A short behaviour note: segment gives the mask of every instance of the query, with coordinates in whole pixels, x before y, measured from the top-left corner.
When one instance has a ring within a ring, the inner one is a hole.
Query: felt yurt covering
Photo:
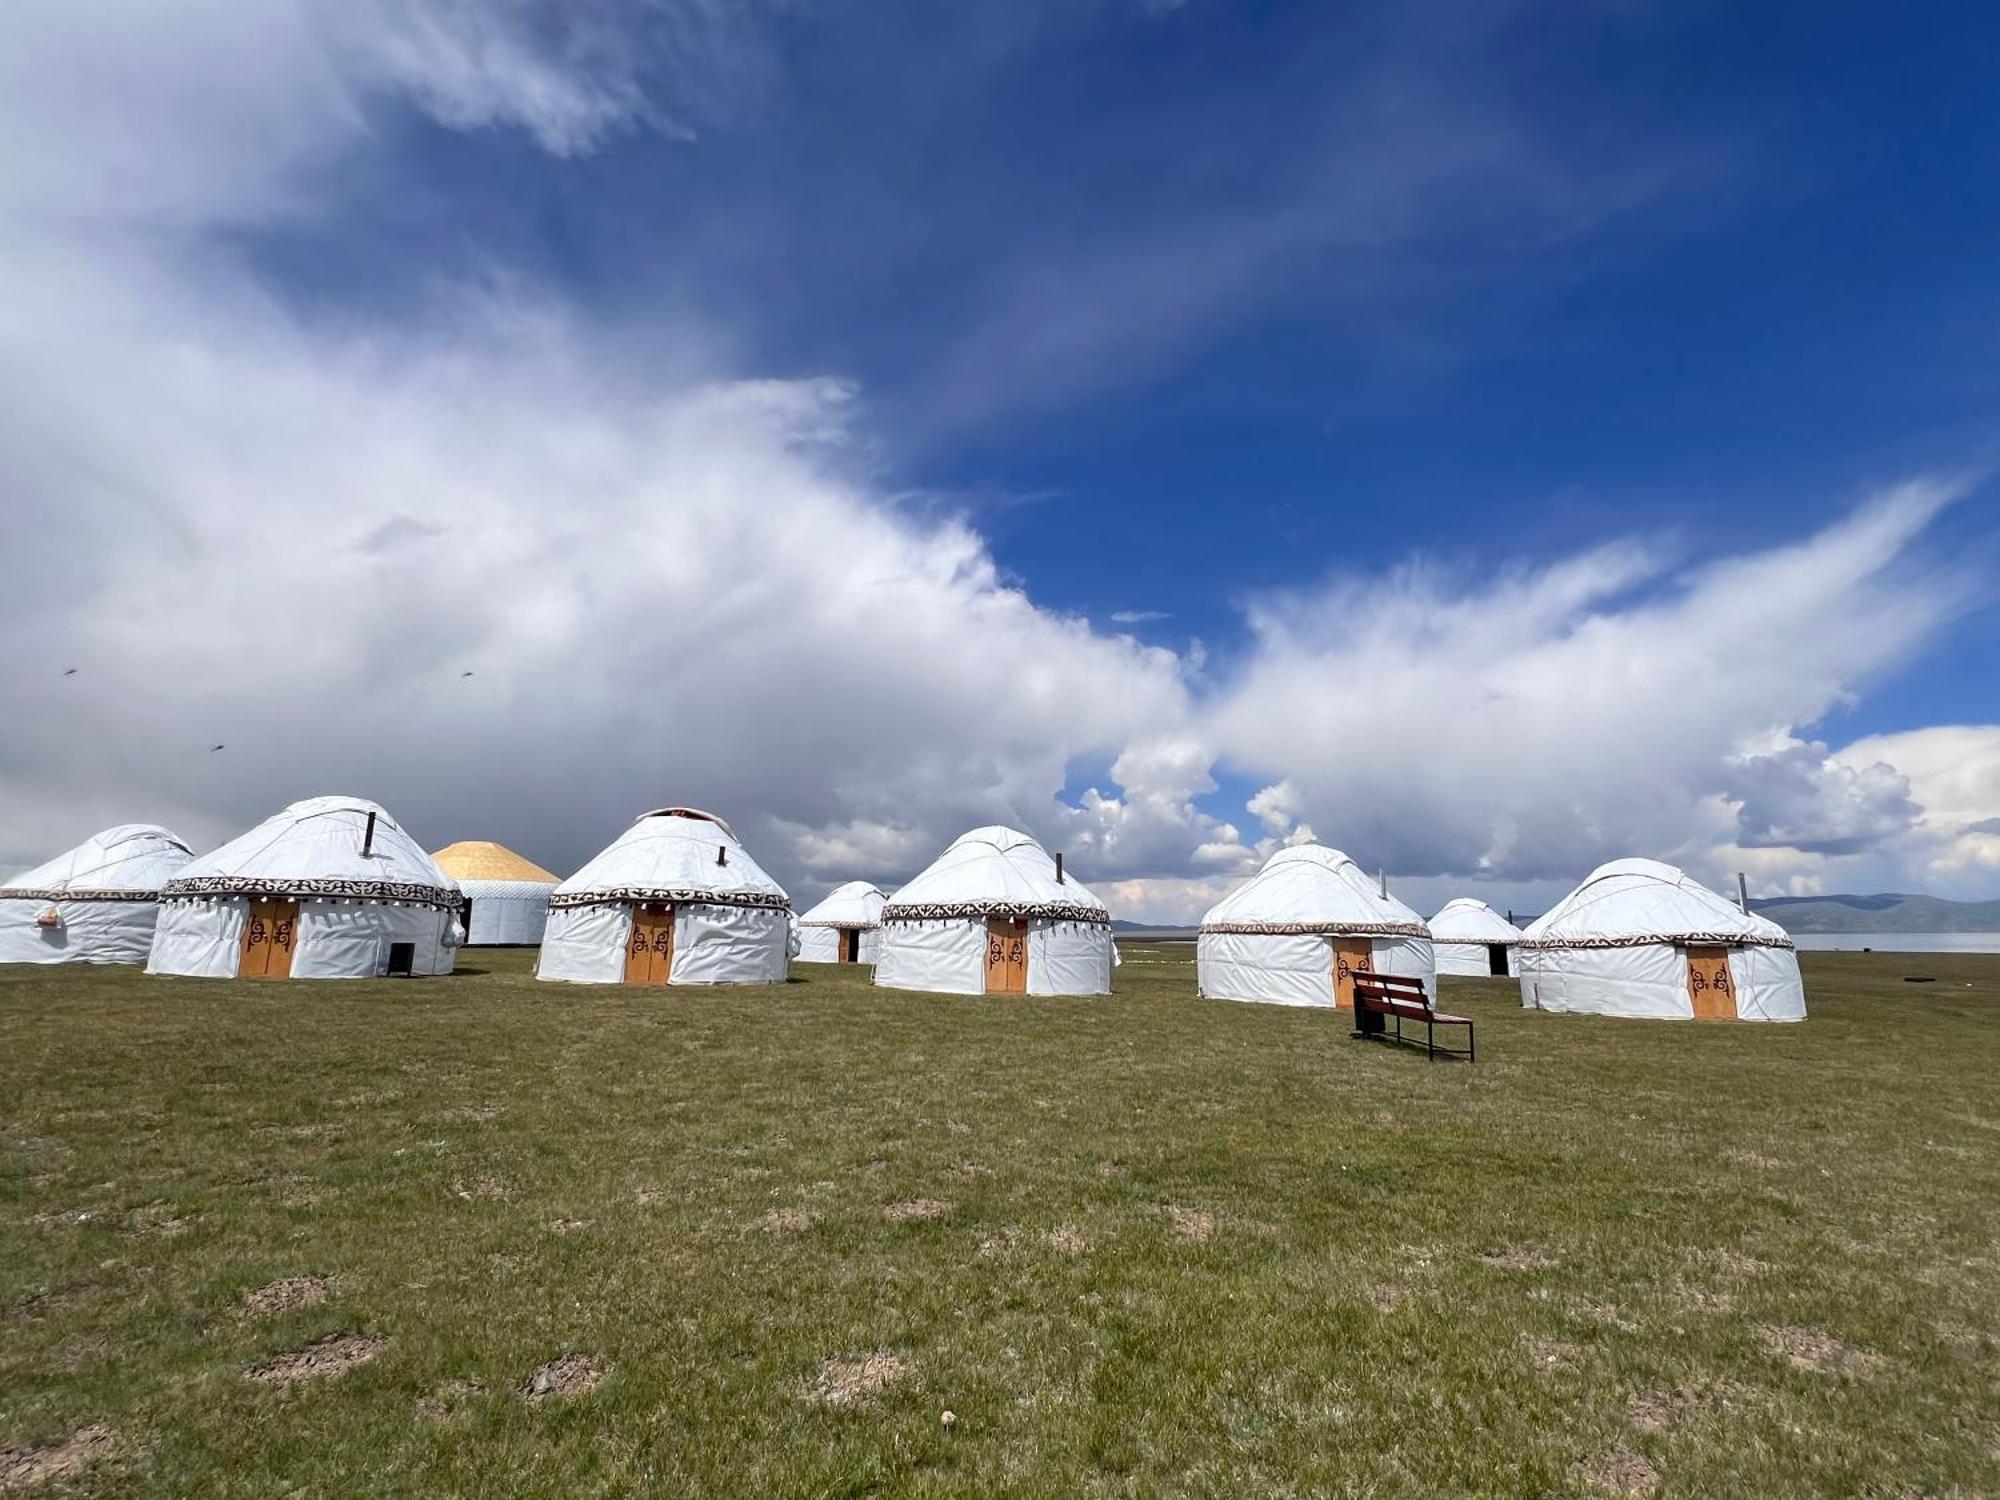
[[[1514,971],[1514,950],[1523,932],[1486,903],[1471,897],[1452,900],[1429,920],[1438,974],[1487,977],[1513,975]]]
[[[449,974],[463,933],[457,918],[461,891],[382,806],[362,798],[327,796],[295,802],[246,833],[184,867],[165,887],[147,972],[208,977],[323,979],[378,977],[388,973],[397,945],[410,944],[410,972],[415,975]]]
[[[1622,859],[1602,866],[1526,931],[1516,953],[1524,1007],[1634,1017],[1690,1019],[1696,1016],[1774,1021],[1803,1020],[1806,1012],[1802,980],[1793,941],[1773,922],[1745,911],[1672,865],[1645,859]]]
[[[559,877],[497,843],[482,841],[459,841],[432,855],[439,868],[456,881],[467,900],[467,944],[475,946],[536,945],[542,941],[550,901]]]
[[[1345,853],[1312,843],[1279,849],[1256,875],[1209,910],[1202,920],[1197,943],[1197,991],[1204,997],[1300,1006],[1351,1006],[1351,986],[1345,975],[1357,968],[1418,979],[1434,999],[1436,990],[1431,933],[1415,911],[1388,894]]]
[[[788,895],[755,861],[722,819],[694,808],[668,807],[646,813],[595,858],[555,888],[537,970],[541,979],[577,982],[692,985],[783,983],[787,976],[791,915]]]
[[[887,898],[884,892],[868,881],[850,881],[834,889],[826,898],[797,918],[800,946],[795,956],[802,961],[831,963],[850,962],[873,965],[877,960],[882,909]]]
[[[953,842],[937,859],[884,904],[874,982],[881,986],[955,994],[1095,995],[1108,993],[1117,959],[1108,910],[1094,894],[1066,874],[1059,880],[1056,861],[1028,834],[995,825],[970,831]]]
[[[153,825],[132,824],[105,829],[80,845],[0,885],[0,963],[145,963],[151,946],[163,886],[193,858],[188,846],[167,830]]]

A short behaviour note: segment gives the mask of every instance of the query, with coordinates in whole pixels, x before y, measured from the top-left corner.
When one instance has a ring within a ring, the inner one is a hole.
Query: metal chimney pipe
[[[363,845],[361,852],[363,858],[368,857],[372,850],[372,843],[376,827],[378,813],[371,811],[367,814]]]
[[[718,846],[718,851],[717,866],[726,866],[726,846]]]
[[[1061,851],[1055,854],[1055,871],[1057,884],[1064,883],[1064,855]]]
[[[1739,892],[1739,907],[1744,914],[1748,916],[1747,880],[1743,872],[1738,872]]]
[[[1388,895],[1386,880],[1386,872],[1385,868],[1378,867],[1378,881],[1380,894],[1385,900]]]

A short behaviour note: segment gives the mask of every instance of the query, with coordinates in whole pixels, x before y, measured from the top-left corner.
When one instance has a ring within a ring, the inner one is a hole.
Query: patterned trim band
[[[178,879],[168,882],[161,893],[167,899],[215,895],[226,896],[306,898],[313,897],[397,902],[456,911],[464,901],[460,892],[425,884],[328,878],[250,878],[234,876],[209,876]]]
[[[1432,934],[1420,923],[1342,922],[1218,922],[1203,924],[1198,931],[1203,934],[1392,936],[1401,937],[1429,938]]]
[[[1109,926],[1111,919],[1108,912],[1102,908],[1054,903],[967,902],[963,903],[937,903],[885,906],[882,916],[884,922],[942,920],[989,917],[1042,919]]]
[[[118,902],[151,903],[161,900],[161,892],[154,890],[139,890],[0,887],[0,900],[72,902]]]
[[[824,919],[815,919],[809,920],[801,919],[798,924],[802,927],[860,931],[875,930],[879,927],[880,923],[856,922],[840,922]]]
[[[1797,946],[1790,937],[1771,937],[1736,933],[1694,932],[1623,937],[1596,937],[1565,939],[1524,939],[1514,946],[1524,950],[1541,951],[1657,946],[1765,947],[1792,951]]]
[[[725,892],[695,888],[663,888],[617,887],[585,891],[553,894],[548,904],[552,911],[599,905],[630,904],[696,904],[790,911],[789,898],[781,893],[753,892]]]

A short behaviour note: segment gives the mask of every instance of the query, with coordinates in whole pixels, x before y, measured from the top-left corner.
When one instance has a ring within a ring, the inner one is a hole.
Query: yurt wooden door
[[[1737,1020],[1736,991],[1726,949],[1690,947],[1687,951],[1687,982],[1694,1018]]]
[[[629,985],[664,985],[670,982],[674,943],[674,908],[670,905],[646,904],[634,907],[631,931],[627,944],[624,982]]]
[[[861,933],[859,929],[849,928],[836,929],[838,937],[838,955],[837,962],[844,964],[854,964],[859,962]]]
[[[986,992],[990,994],[1026,994],[1028,925],[1027,919],[992,917],[988,919],[988,938],[986,954]]]
[[[1336,1009],[1350,1010],[1354,1008],[1354,974],[1357,970],[1368,971],[1372,965],[1372,944],[1367,938],[1337,936],[1332,939],[1334,1004]]]
[[[252,899],[249,903],[240,954],[238,977],[253,979],[286,979],[290,977],[298,924],[298,902],[290,899]]]

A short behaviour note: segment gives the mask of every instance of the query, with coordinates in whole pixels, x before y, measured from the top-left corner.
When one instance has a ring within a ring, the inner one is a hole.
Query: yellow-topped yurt
[[[469,946],[540,945],[546,928],[549,898],[558,882],[558,876],[495,841],[468,840],[451,844],[432,855],[438,867],[457,881],[467,897],[465,919]]]

